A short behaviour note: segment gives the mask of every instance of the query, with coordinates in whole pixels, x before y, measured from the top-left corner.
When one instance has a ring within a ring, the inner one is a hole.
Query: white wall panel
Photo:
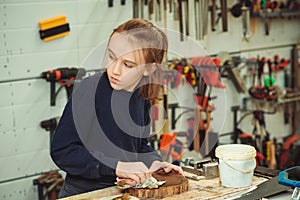
[[[1,134],[1,138],[0,142],[1,146],[4,149],[0,152],[0,156],[1,158],[8,157],[12,157],[19,154],[23,154],[28,153],[41,151],[49,149],[50,139],[50,133],[44,129],[40,127],[37,126],[33,128],[25,128],[12,131],[6,132],[6,134]]]
[[[14,105],[27,105],[31,106],[34,105],[41,104],[41,107],[47,108],[50,107],[50,83],[43,79],[35,79],[31,80],[25,81],[20,81],[12,83],[11,93],[13,94],[13,98],[12,101]],[[65,102],[67,101],[67,97],[65,89],[63,88],[59,93],[56,98],[57,102],[57,106],[52,107],[54,108],[63,106],[59,103],[61,102]],[[57,82],[56,87],[56,91],[60,86]]]
[[[77,66],[77,54],[76,50],[71,50],[67,51],[51,51],[48,53],[40,53],[8,56],[7,71],[8,75],[0,75],[0,81],[18,79],[22,78],[26,78],[39,77],[42,72],[61,67],[70,67]]]
[[[0,84],[1,97],[0,104],[0,108],[10,106],[12,105],[12,96],[13,96],[12,92],[12,88],[11,83],[4,83]]]
[[[126,5],[122,5],[121,6],[120,1],[113,1],[113,7],[108,7],[108,1],[104,0],[79,0],[77,5],[78,7],[78,23],[81,24],[90,24],[101,23],[122,22],[128,19],[132,18],[132,1],[126,1]]]
[[[0,131],[1,135],[6,133],[8,131],[14,130],[13,129],[15,125],[15,121],[13,116],[13,112],[11,108],[12,107],[1,107],[0,110],[1,115],[0,116]]]
[[[113,29],[111,28],[116,26],[114,25],[117,23],[105,23],[101,24],[92,24],[81,26],[78,27],[78,44],[80,48],[94,47],[98,44],[108,39]]]
[[[38,199],[37,186],[35,185],[33,185],[33,180],[38,178],[40,176],[35,176],[28,178],[14,181],[5,183],[2,183],[0,189],[0,199],[3,200],[31,200]]]
[[[0,2],[1,3],[0,6],[0,11],[1,15],[0,20],[0,30],[4,28],[6,25],[6,18],[7,14],[6,9],[6,4],[1,4],[4,2]]]
[[[1,31],[0,31],[0,62],[2,66],[4,65],[2,65],[3,61],[1,61],[1,59],[5,59],[4,58],[3,55],[4,57],[6,54],[6,48],[4,44],[5,43],[4,39],[5,40],[3,35],[6,33],[3,33],[2,35]],[[3,57],[3,58],[1,58],[1,57]]]
[[[35,80],[27,81],[22,81],[14,82],[12,86],[12,92],[14,96],[13,101],[12,101],[14,105],[31,105],[29,106],[35,105],[39,103],[45,106],[46,103],[49,102],[50,96],[50,83],[45,80],[39,79],[33,79]],[[31,93],[34,91],[34,94]],[[45,92],[48,91],[48,94]]]
[[[58,51],[74,49],[77,47],[77,39],[76,28],[70,27],[71,29],[70,34],[66,36],[50,41],[46,42],[40,39],[39,32],[39,28],[21,29],[16,29],[4,30],[0,31],[0,35],[5,34],[6,36],[5,40],[7,44],[5,55],[20,55],[34,53],[39,53],[53,51]]]
[[[216,26],[216,31],[211,31],[210,26],[209,27],[208,33],[209,34],[204,37],[207,41],[207,45],[206,47],[210,55],[211,54],[216,54],[221,51],[226,51],[231,52],[235,51],[240,48],[241,41],[242,35],[242,28],[237,19],[233,18],[229,15],[228,16],[228,31],[223,33],[222,28],[221,19],[219,22]],[[231,20],[233,21],[235,22],[231,22]]]
[[[231,80],[225,79],[221,81],[224,83],[222,84],[226,85],[226,89],[224,89],[225,97],[225,99],[221,99],[217,95],[217,100],[223,102],[223,103],[222,107],[216,107],[217,113],[219,113],[219,115],[213,112],[212,114],[213,116],[212,124],[216,123],[217,125],[214,126],[221,126],[221,133],[228,133],[232,131],[233,131],[233,113],[231,110],[231,106],[234,106],[242,104],[241,103],[239,96],[239,94],[235,89],[233,84]],[[224,112],[220,114],[219,112]]]
[[[31,81],[23,81],[10,83],[0,84],[0,89],[3,95],[0,108],[1,112],[0,119],[0,132],[6,133],[5,132],[24,128],[37,127],[42,120],[46,120],[50,118],[60,116],[65,105],[67,101],[66,93],[64,88],[61,90],[56,99],[56,106],[50,106],[50,83],[42,80],[33,80]],[[57,83],[57,90],[59,86]]]
[[[57,168],[51,159],[49,155],[49,150],[47,149],[46,149],[38,151],[21,154],[17,154],[14,156],[4,157],[0,157],[0,162],[2,166],[1,165],[2,168],[0,172],[0,181],[3,181],[25,176],[32,175],[43,172],[52,170]]]
[[[5,14],[6,12],[5,24],[0,27],[1,29],[5,28],[6,29],[12,29],[33,28],[38,28],[38,21],[58,16],[59,15],[66,15],[68,23],[75,24],[77,23],[77,12],[76,1],[41,1],[39,2],[32,2],[24,3],[20,2],[14,3],[5,3],[3,10]],[[9,2],[11,1],[6,1]]]
[[[50,107],[50,83],[45,80],[41,79],[34,79],[29,81],[21,81],[8,83],[4,83],[0,84],[0,89],[3,95],[0,102],[0,106],[1,108],[9,106],[18,105],[35,105],[42,102],[45,107]],[[67,100],[67,96],[64,87],[59,93],[56,99],[58,105],[50,108],[60,107],[64,106],[64,105]],[[61,86],[57,82],[56,86],[56,90]],[[31,93],[34,91],[34,94]]]
[[[257,32],[250,37],[250,42],[242,42],[241,49],[249,49],[265,47],[269,47],[290,44],[296,44],[300,36],[298,32],[294,30],[300,30],[300,24],[295,21],[299,22],[299,18],[290,20],[286,18],[282,19],[276,19],[278,18],[273,19],[270,19],[270,26],[269,35],[265,35],[265,25],[263,19],[259,19],[256,23],[257,23]]]
[[[39,123],[50,116],[56,117],[61,115],[63,108],[59,106],[55,106],[55,108],[51,109],[50,108],[50,104],[49,104],[45,101],[41,103],[32,104],[21,106],[14,106],[14,111],[15,125],[17,129],[24,128],[29,128],[39,126]]]

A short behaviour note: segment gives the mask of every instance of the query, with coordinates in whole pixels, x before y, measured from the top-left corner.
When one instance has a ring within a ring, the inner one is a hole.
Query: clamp
[[[294,166],[296,167],[292,167],[280,172],[278,178],[278,183],[284,185],[289,186],[294,188],[294,190],[292,194],[292,200],[300,200],[300,166]]]
[[[211,159],[210,157],[206,157],[206,158],[201,159],[203,160],[196,161],[192,158],[181,159],[181,163],[183,163],[183,166],[181,166],[183,170],[184,171],[196,175],[191,177],[187,176],[185,177],[195,180],[201,180],[201,177],[199,176],[204,176],[206,180],[207,179],[213,179],[219,176],[218,164],[219,163]]]

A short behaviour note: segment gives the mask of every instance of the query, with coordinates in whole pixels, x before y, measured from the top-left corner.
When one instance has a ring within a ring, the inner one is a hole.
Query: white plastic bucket
[[[239,188],[244,187],[250,186],[252,183],[253,173],[256,166],[256,162],[255,158],[256,156],[256,152],[255,148],[249,145],[239,144],[229,144],[225,145],[221,145],[216,148],[215,153],[219,160],[219,165],[220,179],[222,186],[227,187]]]

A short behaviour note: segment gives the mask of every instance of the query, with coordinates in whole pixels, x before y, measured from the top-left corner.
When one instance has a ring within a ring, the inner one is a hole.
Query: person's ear
[[[145,72],[142,74],[145,76],[150,76],[157,68],[158,67],[156,63],[153,63],[148,66],[146,68]]]

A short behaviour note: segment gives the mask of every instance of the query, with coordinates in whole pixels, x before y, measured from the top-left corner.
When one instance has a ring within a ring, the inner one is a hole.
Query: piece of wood
[[[128,193],[133,196],[140,198],[140,197],[147,198],[163,198],[177,194],[180,194],[187,191],[188,189],[188,182],[187,178],[177,173],[175,173],[171,172],[167,174],[163,172],[158,172],[153,174],[153,177],[157,179],[159,181],[166,181],[163,185],[158,188],[150,189],[146,189],[142,188],[138,189],[134,188],[129,188],[123,191],[124,193]]]
[[[222,200],[225,198],[229,198],[238,193],[249,189],[255,185],[257,185],[267,180],[266,178],[254,176],[252,185],[248,187],[240,188],[229,188],[221,186],[219,178],[211,179],[212,180],[201,179],[200,181],[192,180],[188,180],[189,185],[188,187],[188,191],[180,194],[176,194],[168,197],[162,198],[162,200],[187,200],[191,199],[212,200]],[[122,194],[120,189],[115,186],[110,187],[103,189],[97,190],[61,199],[59,200],[98,200],[104,197],[112,196],[113,195]],[[187,176],[191,176],[192,174],[185,172],[183,173]],[[146,198],[140,197],[141,200]]]

